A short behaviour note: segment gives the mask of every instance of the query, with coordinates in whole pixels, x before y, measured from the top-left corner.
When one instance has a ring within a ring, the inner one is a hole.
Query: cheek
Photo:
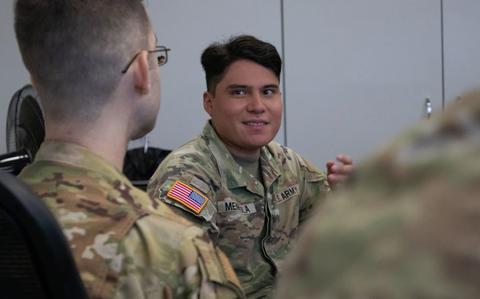
[[[245,109],[238,103],[236,103],[232,101],[229,105],[224,105],[217,107],[216,112],[217,115],[228,120],[242,114],[242,111]]]
[[[272,107],[271,111],[272,115],[275,119],[276,121],[280,121],[280,120],[282,116],[283,109],[283,105],[281,101],[281,100],[273,106]]]
[[[224,107],[215,107],[214,105],[214,107],[211,111],[210,115],[213,120],[217,125],[218,126],[217,130],[227,130],[232,126],[234,122],[233,123],[234,116],[229,109],[225,109]]]

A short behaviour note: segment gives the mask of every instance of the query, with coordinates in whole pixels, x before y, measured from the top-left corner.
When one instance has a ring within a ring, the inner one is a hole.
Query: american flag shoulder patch
[[[176,181],[169,190],[167,194],[167,197],[171,198],[185,206],[191,210],[198,215],[202,210],[208,201],[208,198],[199,191],[180,181]]]

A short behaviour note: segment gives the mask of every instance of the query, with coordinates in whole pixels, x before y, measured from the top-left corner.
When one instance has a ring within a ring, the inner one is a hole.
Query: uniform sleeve
[[[306,160],[299,156],[300,167],[304,177],[303,187],[303,191],[301,199],[300,214],[300,223],[302,223],[312,215],[312,212],[315,208],[323,203],[327,195],[330,191],[330,187],[328,183],[326,175],[310,162]]]
[[[217,208],[214,202],[215,198],[215,190],[219,188],[215,183],[214,172],[209,167],[198,161],[191,161],[172,157],[162,163],[150,180],[147,188],[147,192],[151,197],[162,201],[173,207],[174,212],[187,219],[195,223],[209,233],[210,237],[215,241],[220,233],[216,223]]]
[[[122,244],[125,254],[125,264],[116,289],[114,298],[118,299],[137,298],[203,298],[207,299],[224,298],[242,298],[243,294],[239,286],[238,281],[229,263],[221,259],[220,253],[207,238],[203,238],[204,231],[193,226],[186,228],[170,221],[166,221],[154,216],[148,216],[141,219],[130,231]]]
[[[128,233],[121,244],[125,255],[123,268],[116,289],[114,298],[118,299],[137,298],[171,298],[173,291],[179,289],[181,282],[180,272],[178,266],[179,252],[174,249],[178,243],[174,238],[170,240],[166,234],[164,240],[160,239],[164,234],[162,230],[154,227],[161,225],[153,216],[146,216],[138,221]],[[171,275],[167,274],[172,271]]]
[[[243,292],[240,286],[240,283],[227,257],[219,248],[215,246],[203,231],[195,227],[191,227],[186,233],[189,237],[187,242],[185,242],[181,248],[182,264],[184,268],[189,270],[189,273],[200,273],[196,276],[186,276],[186,279],[191,289],[198,289],[198,298],[203,298],[207,299],[214,298],[244,298]],[[196,281],[200,282],[198,287]]]

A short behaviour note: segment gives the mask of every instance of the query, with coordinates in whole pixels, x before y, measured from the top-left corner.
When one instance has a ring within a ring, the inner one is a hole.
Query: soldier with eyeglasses
[[[158,66],[167,63],[169,48],[156,45],[156,40],[142,0],[42,0],[16,0],[15,5],[15,30],[22,58],[41,99],[46,123],[45,139],[32,164],[24,169],[20,176],[46,203],[58,219],[68,239],[82,279],[91,298],[230,298],[243,297],[237,278],[225,255],[214,246],[206,234],[187,220],[173,213],[166,204],[153,200],[144,192],[135,188],[121,172],[128,141],[144,135],[154,127],[159,108],[160,82]]]

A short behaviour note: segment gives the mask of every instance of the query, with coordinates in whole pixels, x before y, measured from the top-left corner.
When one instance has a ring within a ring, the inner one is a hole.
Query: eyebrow
[[[244,88],[248,88],[250,87],[246,85],[236,84],[230,84],[232,85],[228,85],[227,88],[228,89]]]
[[[227,89],[244,88],[250,88],[252,87],[248,85],[236,84],[232,84],[228,86],[227,85]],[[279,89],[279,85],[275,84],[268,84],[261,87],[262,88],[272,88]]]
[[[275,84],[269,84],[262,87],[265,88],[272,88],[279,89],[279,85]]]

